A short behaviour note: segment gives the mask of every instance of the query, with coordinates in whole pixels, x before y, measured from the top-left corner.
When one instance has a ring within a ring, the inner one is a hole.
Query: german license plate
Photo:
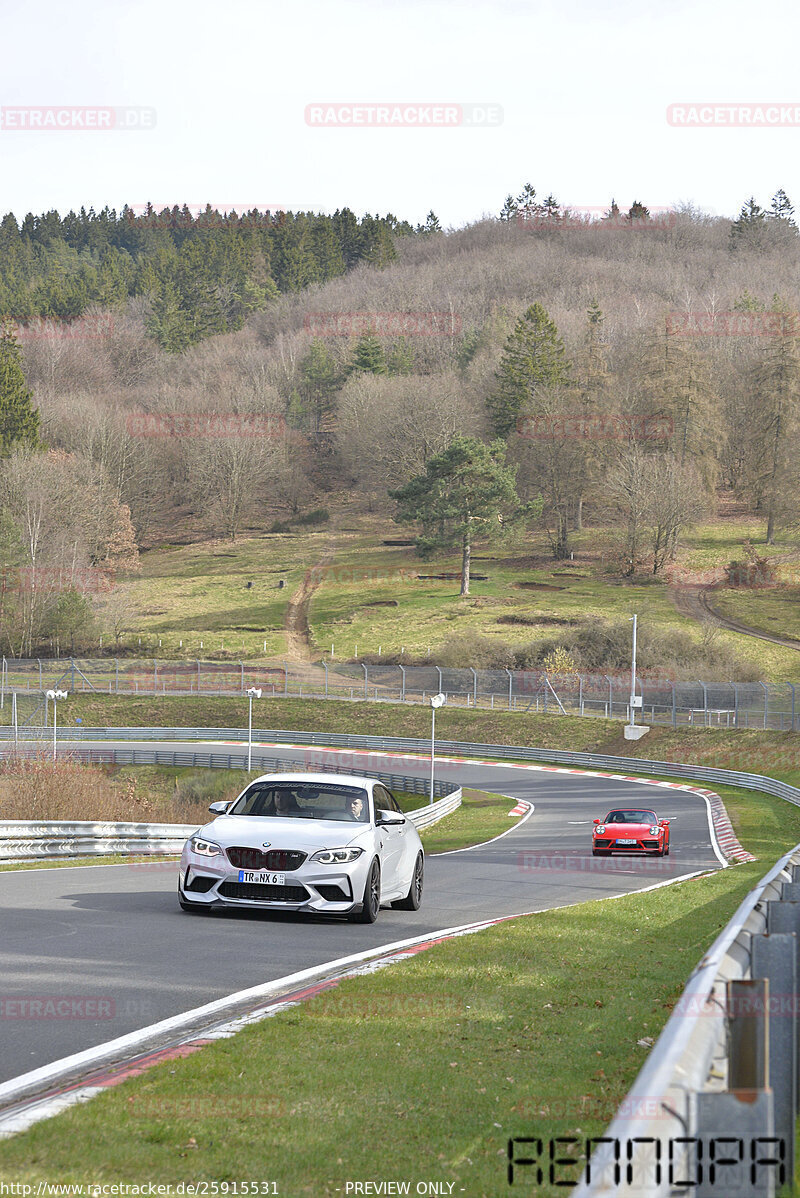
[[[617,845],[634,845],[637,843],[636,839],[617,839],[616,842]]]
[[[238,881],[241,883],[250,883],[281,886],[285,885],[285,874],[265,871],[259,871],[239,870],[238,875]]]

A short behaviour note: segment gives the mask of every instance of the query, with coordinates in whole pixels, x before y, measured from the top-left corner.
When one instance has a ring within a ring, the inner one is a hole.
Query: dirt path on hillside
[[[710,622],[732,631],[758,639],[767,641],[800,652],[800,641],[791,638],[769,633],[747,625],[720,612],[713,604],[712,596],[717,583],[674,586],[669,587],[669,595],[676,609],[680,614],[701,622]]]
[[[324,567],[329,564],[335,553],[335,547],[330,547],[317,564],[307,570],[299,587],[289,599],[284,619],[284,627],[286,638],[285,657],[287,661],[310,663],[314,658],[310,644],[308,617],[309,602],[324,578]]]
[[[800,643],[795,639],[765,632],[747,625],[726,615],[713,606],[712,598],[714,586],[699,587],[697,599],[704,618],[710,617],[718,624],[730,630],[759,639],[771,642],[790,649],[800,652]]]

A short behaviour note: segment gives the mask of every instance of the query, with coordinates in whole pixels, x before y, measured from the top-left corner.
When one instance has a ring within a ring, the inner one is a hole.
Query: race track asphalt
[[[700,870],[721,868],[711,842],[706,803],[697,795],[618,780],[497,765],[450,763],[436,771],[461,785],[533,802],[536,811],[499,840],[474,849],[427,858],[424,901],[418,913],[383,909],[374,925],[278,913],[223,911],[201,916],[181,912],[176,899],[177,864],[160,862],[0,872],[1,1081],[231,993],[351,954],[425,933],[476,921],[630,892]],[[670,858],[592,858],[589,846],[592,821],[617,803],[653,807],[660,817],[673,817]],[[425,759],[369,754],[361,768],[426,777],[430,768]],[[17,1014],[31,1009],[8,1001],[54,997],[75,999],[66,1018],[38,1018]],[[325,755],[315,748],[315,763],[310,766],[306,749],[281,746],[279,753],[317,771]],[[196,742],[159,742],[159,749],[208,751]],[[125,743],[119,747],[153,748],[149,742]],[[358,772],[358,756],[349,755],[354,774]]]

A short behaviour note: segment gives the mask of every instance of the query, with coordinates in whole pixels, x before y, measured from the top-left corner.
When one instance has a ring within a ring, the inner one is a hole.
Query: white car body
[[[232,804],[211,807],[216,816],[185,843],[181,857],[178,889],[181,906],[186,910],[232,907],[344,914],[372,923],[379,906],[394,903],[415,910],[421,900],[424,854],[416,827],[401,811],[391,792],[376,779],[328,773],[266,774],[251,782]],[[360,823],[348,814],[347,800],[357,791],[364,796]],[[291,796],[297,808],[293,814],[274,813],[278,795]],[[262,814],[233,814],[238,806]]]

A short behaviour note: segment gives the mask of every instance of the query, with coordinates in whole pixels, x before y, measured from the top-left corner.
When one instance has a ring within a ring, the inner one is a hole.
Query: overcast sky
[[[790,0],[773,0],[769,6],[747,2],[596,0],[519,3],[515,0],[347,0],[300,3],[270,0],[117,0],[64,3],[48,0],[27,7],[2,0],[5,52],[0,104],[6,111],[0,135],[4,213],[139,204],[202,203],[331,211],[346,204],[359,213],[389,211],[417,223],[432,207],[444,226],[457,226],[499,210],[505,196],[530,180],[539,192],[584,209],[640,200],[657,209],[688,201],[707,211],[731,215],[752,192],[764,205],[780,186],[800,208],[800,73],[796,67],[800,9]],[[797,119],[781,115],[775,127],[685,127],[668,123],[668,106],[698,101],[713,104],[797,103]],[[128,107],[156,126],[136,131],[23,131],[19,126],[33,119],[18,109]],[[433,127],[320,127],[308,106],[348,121],[346,105],[400,104],[403,122],[420,119],[416,105],[444,105]],[[482,128],[464,125],[475,103],[488,122]]]

